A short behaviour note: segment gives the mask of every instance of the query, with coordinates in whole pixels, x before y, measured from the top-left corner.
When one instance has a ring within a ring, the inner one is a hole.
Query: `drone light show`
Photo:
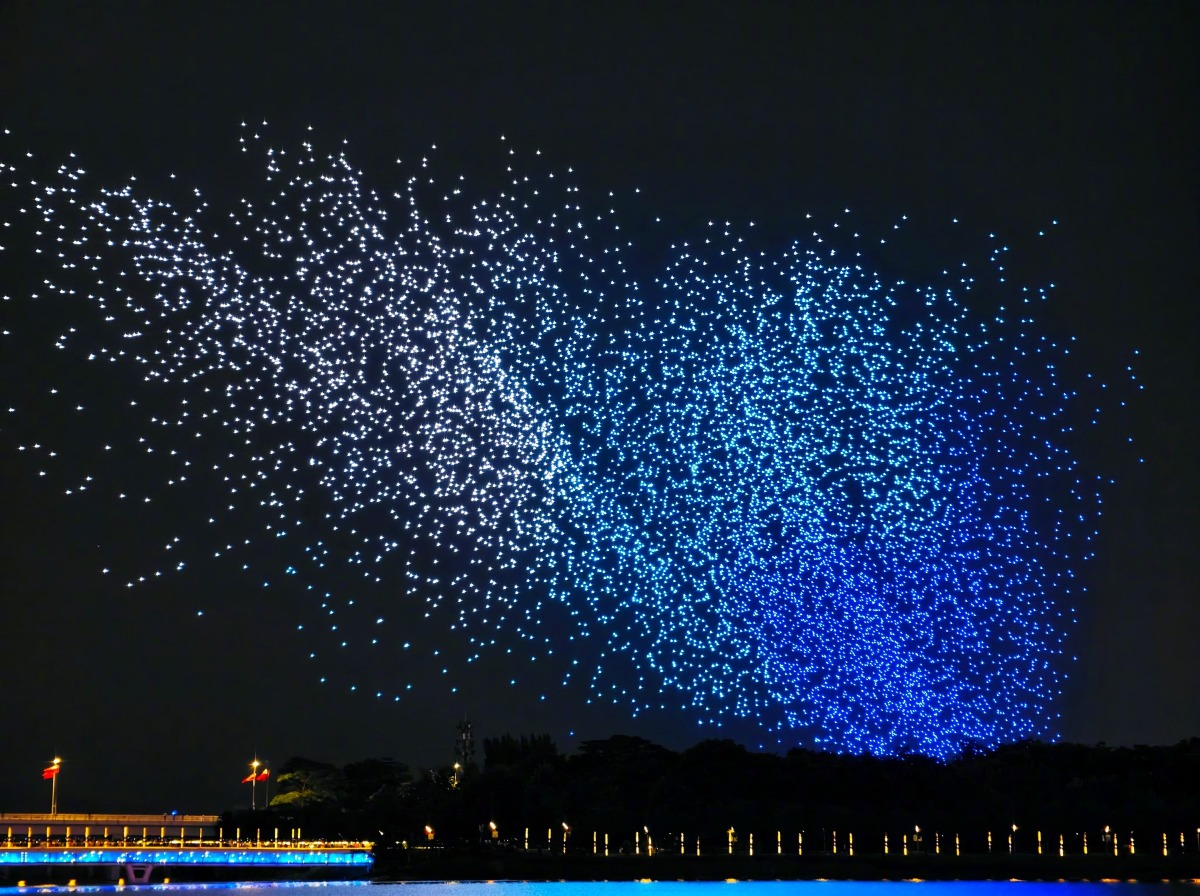
[[[721,221],[667,238],[669,260],[647,275],[626,198],[588,189],[578,173],[502,143],[506,185],[483,191],[430,158],[401,162],[383,188],[354,166],[352,149],[323,150],[316,138],[280,148],[246,126],[239,147],[262,166],[239,199],[210,199],[202,186],[97,185],[81,156],[45,163],[3,138],[5,264],[39,273],[4,297],[4,349],[29,375],[5,385],[3,438],[49,490],[129,517],[131,538],[98,573],[137,588],[232,561],[245,569],[249,598],[262,586],[293,591],[302,680],[392,705],[410,698],[406,664],[443,646],[418,642],[400,619],[418,611],[464,656],[446,681],[469,677],[478,659],[504,655],[516,684],[523,666],[553,655],[583,700],[676,715],[701,730],[753,725],[777,744],[862,753],[952,755],[965,747],[1056,735],[1056,703],[1071,662],[1068,643],[1107,481],[1074,456],[1075,429],[1099,419],[1105,387],[1069,373],[1070,340],[1040,326],[1054,289],[1010,276],[1007,245],[984,230],[980,262],[944,258],[924,282],[874,269],[881,238],[856,231],[853,215],[786,235]]]

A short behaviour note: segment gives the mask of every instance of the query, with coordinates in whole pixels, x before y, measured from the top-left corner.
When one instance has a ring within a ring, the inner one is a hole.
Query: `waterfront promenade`
[[[756,880],[954,880],[1129,881],[1200,880],[1200,857],[1193,853],[1164,856],[1149,853],[1115,856],[1107,854],[1061,856],[1030,853],[977,853],[958,855],[876,853],[783,855],[718,854],[698,856],[667,853],[652,855],[609,855],[478,849],[414,849],[378,852],[371,878],[378,881],[470,880],[592,881],[607,880],[671,880],[694,881]]]

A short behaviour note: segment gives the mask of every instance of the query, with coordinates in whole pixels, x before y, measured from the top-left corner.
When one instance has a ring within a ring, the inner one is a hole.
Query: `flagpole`
[[[52,761],[52,765],[53,771],[51,775],[52,784],[51,811],[50,813],[53,818],[57,813],[57,796],[56,792],[57,786],[57,778],[60,765],[62,761],[60,757],[55,757]]]
[[[257,772],[260,762],[255,758],[250,765],[252,769],[252,777],[251,781],[252,785],[252,811],[256,811],[256,792]]]

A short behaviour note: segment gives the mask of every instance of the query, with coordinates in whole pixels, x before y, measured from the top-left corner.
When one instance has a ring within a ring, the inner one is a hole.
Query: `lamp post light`
[[[57,780],[61,767],[62,759],[56,756],[52,761],[50,769],[52,785],[51,804],[51,816],[57,815]]]
[[[462,766],[458,761],[453,764],[453,772],[452,787],[457,788],[459,785],[460,778],[459,777]]]
[[[258,769],[261,764],[260,761],[256,758],[249,764],[252,770],[251,774],[252,794],[252,811],[256,811],[256,788]]]
[[[563,832],[562,853],[565,855],[567,851],[567,841],[572,828],[564,821],[561,824]]]

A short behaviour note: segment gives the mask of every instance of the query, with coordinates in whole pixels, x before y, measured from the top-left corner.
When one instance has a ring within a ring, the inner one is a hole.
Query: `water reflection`
[[[652,881],[554,882],[503,881],[371,883],[367,882],[262,882],[203,884],[166,884],[119,888],[106,886],[0,888],[0,896],[41,894],[121,893],[125,896],[161,891],[240,890],[239,896],[271,895],[270,890],[312,890],[312,896],[719,896],[904,896],[1200,896],[1200,881],[1150,883],[1114,882],[932,881],[730,881],[717,882]],[[371,894],[364,893],[362,887],[371,887]],[[296,891],[287,896],[305,896]]]

